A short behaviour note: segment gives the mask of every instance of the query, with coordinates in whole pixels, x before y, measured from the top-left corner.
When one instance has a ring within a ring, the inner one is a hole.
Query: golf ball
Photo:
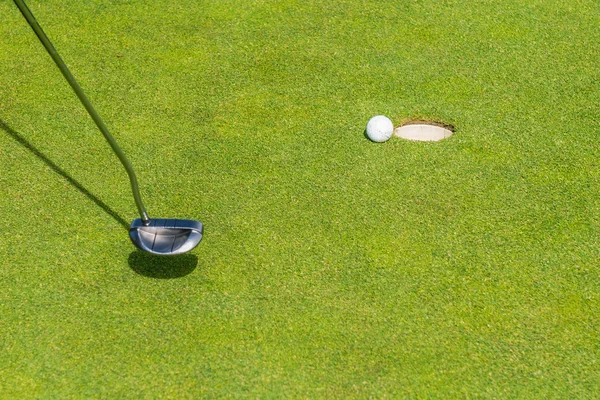
[[[378,115],[371,118],[368,123],[366,129],[366,133],[369,139],[375,142],[384,142],[390,139],[393,133],[394,129],[392,121],[388,118],[382,115]]]

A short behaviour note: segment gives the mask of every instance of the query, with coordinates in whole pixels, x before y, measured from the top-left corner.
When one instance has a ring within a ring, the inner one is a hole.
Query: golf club
[[[147,214],[140,195],[137,180],[132,165],[121,150],[87,97],[48,38],[23,0],[13,0],[70,85],[105,138],[123,165],[129,177],[134,198],[140,217],[133,221],[129,229],[129,235],[134,245],[146,252],[159,255],[173,255],[185,253],[193,249],[202,240],[203,226],[201,222],[193,220],[165,219],[151,219]]]

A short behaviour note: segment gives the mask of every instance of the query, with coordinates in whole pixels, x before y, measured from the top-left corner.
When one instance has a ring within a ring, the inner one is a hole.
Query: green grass
[[[66,2],[30,0],[31,9],[133,163],[150,216],[200,219],[205,225],[205,238],[195,252],[176,258],[155,258],[135,251],[123,226],[137,216],[124,170],[11,0],[0,0],[0,398],[387,398],[596,398],[600,392],[600,86],[600,5],[594,0],[477,1],[181,1],[151,0]],[[384,113],[397,124],[407,118],[426,118],[453,124],[457,129],[453,138],[437,143],[417,143],[395,139],[379,146],[362,136],[369,117]]]

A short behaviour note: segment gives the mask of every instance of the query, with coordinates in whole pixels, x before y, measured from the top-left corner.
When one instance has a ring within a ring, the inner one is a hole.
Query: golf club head
[[[145,225],[140,218],[133,221],[129,231],[129,235],[135,246],[144,251],[158,255],[174,255],[186,253],[196,247],[202,238],[203,232],[203,226],[201,222],[193,220],[165,219],[150,219],[149,225]]]

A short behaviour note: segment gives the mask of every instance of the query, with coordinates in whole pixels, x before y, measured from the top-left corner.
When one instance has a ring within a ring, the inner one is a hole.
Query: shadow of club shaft
[[[128,231],[130,224],[121,217],[105,203],[89,191],[82,185],[47,157],[21,135],[8,126],[5,122],[0,119],[0,129],[4,130],[11,137],[36,157],[43,162],[56,173],[61,176],[89,199],[102,209]]]

